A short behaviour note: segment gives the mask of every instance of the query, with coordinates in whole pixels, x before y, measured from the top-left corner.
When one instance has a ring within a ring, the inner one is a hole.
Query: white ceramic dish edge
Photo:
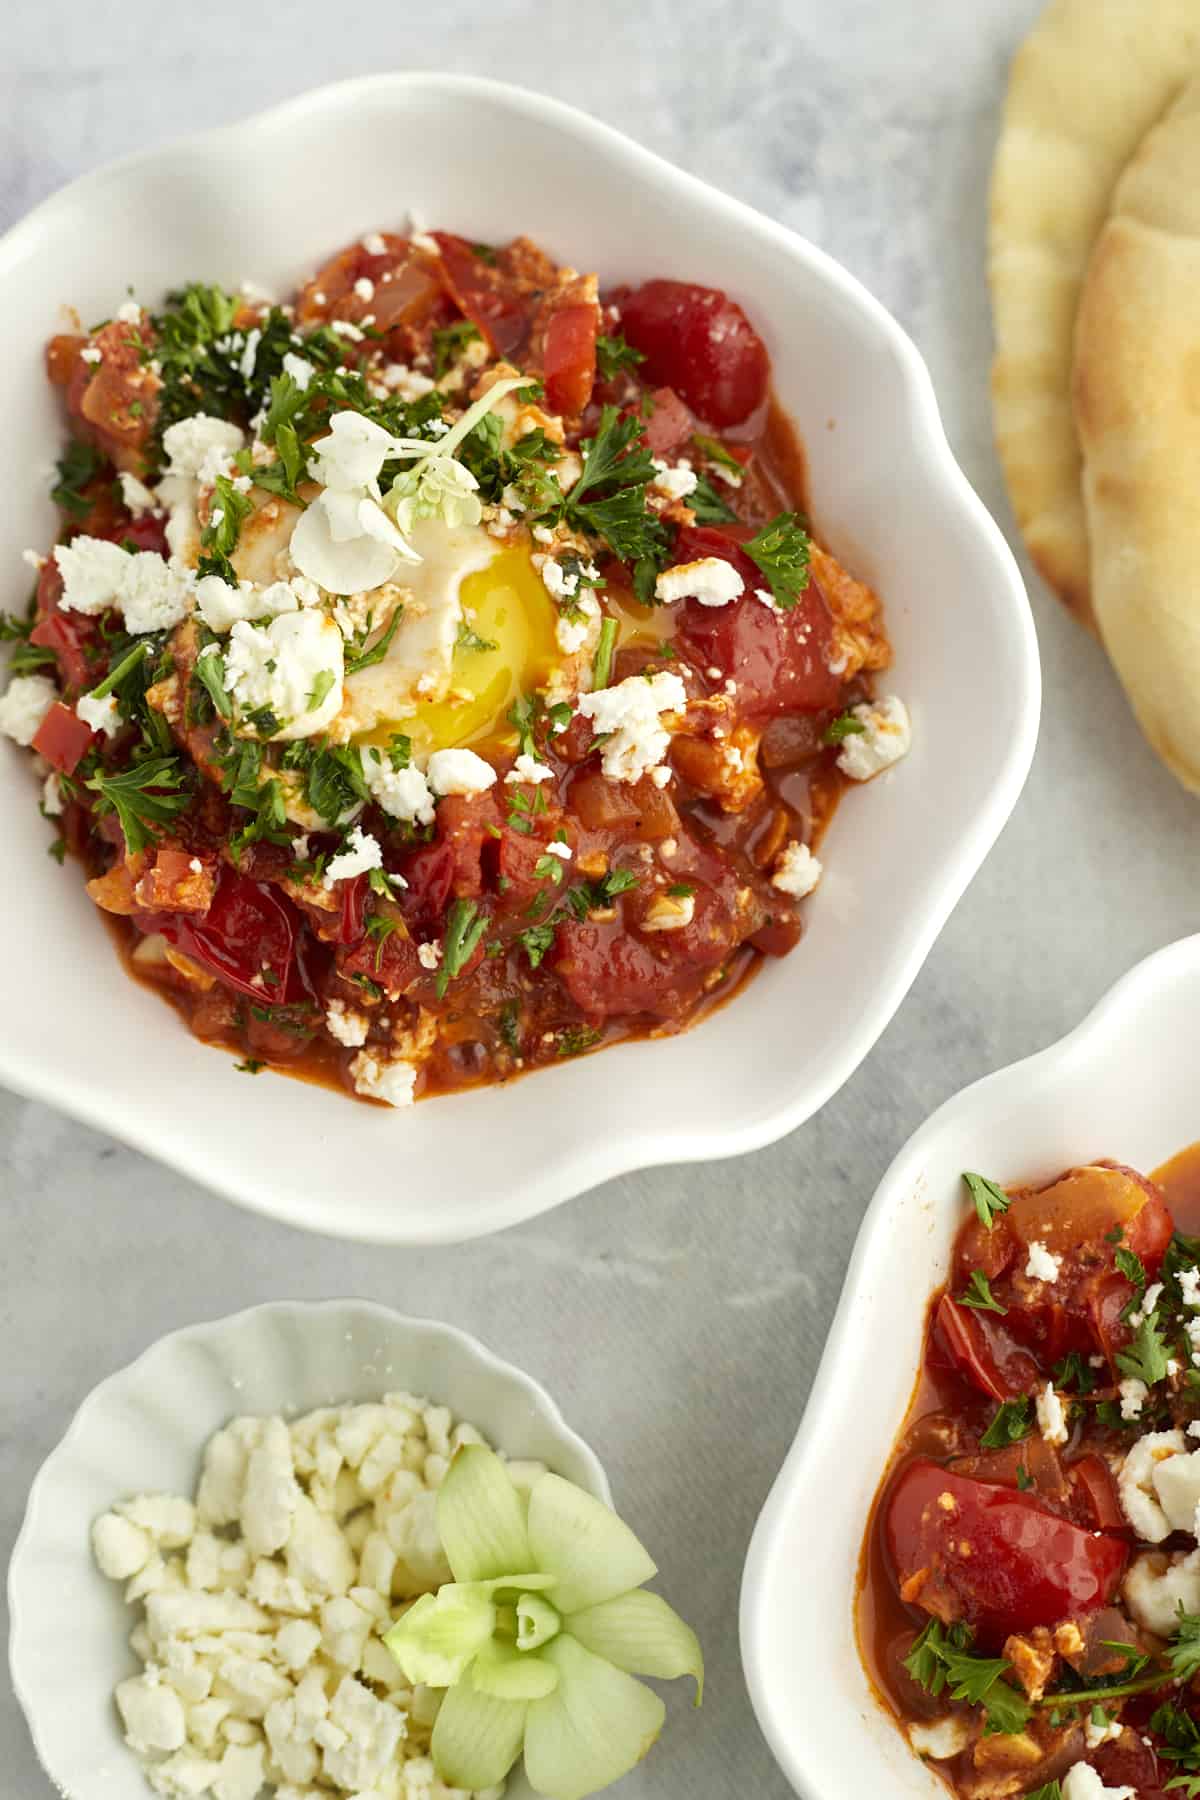
[[[803,1800],[838,1800],[845,1792],[885,1792],[931,1800],[946,1789],[913,1754],[865,1680],[854,1637],[852,1603],[860,1546],[870,1505],[906,1409],[918,1368],[925,1299],[944,1279],[951,1244],[963,1217],[960,1169],[980,1167],[1007,1181],[1041,1181],[1090,1156],[1111,1155],[1148,1171],[1200,1136],[1200,1115],[1191,1078],[1200,1058],[1200,938],[1198,934],[1156,952],[1116,983],[1072,1032],[1040,1052],[980,1080],[953,1096],[919,1128],[888,1168],[865,1214],[825,1351],[793,1446],[763,1508],[752,1539],[743,1578],[740,1619],[743,1666],[759,1725],[786,1776]],[[1136,1046],[1160,1045],[1164,1061],[1143,1054],[1139,1067]]]
[[[355,1182],[334,1202],[302,1173],[250,1157],[238,1132],[178,1135],[168,1107],[141,1104],[95,1083],[92,1068],[56,1066],[52,1084],[42,1055],[31,1060],[21,1042],[0,1042],[0,1079],[18,1091],[52,1102],[101,1130],[109,1131],[251,1209],[302,1227],[366,1241],[424,1243],[458,1241],[524,1220],[581,1191],[635,1168],[737,1155],[761,1147],[799,1125],[828,1100],[867,1054],[895,1012],[943,925],[1002,828],[1024,783],[1036,744],[1041,678],[1032,621],[1017,568],[1005,541],[951,456],[921,354],[882,306],[822,251],[567,105],[478,78],[420,75],[381,75],[316,91],[243,122],[113,164],[48,200],[0,241],[0,277],[65,218],[163,159],[263,144],[302,125],[392,97],[491,104],[582,145],[613,171],[704,213],[705,222],[745,235],[807,269],[816,285],[826,284],[881,344],[903,380],[903,436],[917,449],[931,508],[990,565],[992,622],[1014,677],[1005,737],[984,802],[956,826],[951,847],[938,844],[940,871],[919,900],[908,901],[864,993],[855,996],[831,1041],[751,1100],[694,1108],[690,1117],[672,1107],[629,1111],[620,1130],[559,1132],[495,1188],[450,1182],[452,1203],[382,1206]],[[536,1077],[540,1084],[559,1081],[559,1114],[581,1116],[578,1100],[605,1107],[613,1077],[597,1077],[593,1065],[621,1055],[628,1077],[659,1086],[657,1048],[639,1044]],[[493,1134],[504,1121],[476,1093],[467,1100],[436,1100],[452,1136],[470,1103],[481,1135]],[[680,1090],[696,1080],[705,1055],[680,1038],[670,1047]],[[699,1028],[714,1058],[728,1046],[741,1061],[744,1032],[711,1020]],[[332,1133],[329,1097],[309,1090],[314,1131]],[[354,1108],[355,1128],[378,1144],[383,1122]],[[216,1097],[236,1078],[213,1065],[207,1083]],[[883,807],[882,795],[854,796],[867,832],[868,806]],[[293,1113],[275,1099],[271,1110],[288,1121],[281,1138],[289,1139]],[[829,882],[815,904],[830,911],[835,904]],[[756,992],[734,1005],[762,1006],[762,975]],[[180,1052],[180,1072],[200,1065]]]
[[[12,1682],[42,1766],[67,1800],[145,1800],[150,1790],[121,1737],[111,1697],[115,1682],[137,1669],[126,1643],[135,1613],[92,1564],[88,1533],[91,1520],[118,1498],[140,1490],[193,1493],[202,1446],[230,1415],[282,1410],[292,1414],[336,1401],[376,1399],[386,1391],[410,1390],[447,1406],[513,1456],[539,1458],[610,1505],[613,1497],[602,1465],[539,1383],[457,1327],[399,1314],[370,1301],[336,1300],[321,1302],[273,1302],[168,1334],[91,1390],[34,1480],[8,1571],[9,1657]],[[510,1800],[533,1800],[524,1779],[510,1783]]]

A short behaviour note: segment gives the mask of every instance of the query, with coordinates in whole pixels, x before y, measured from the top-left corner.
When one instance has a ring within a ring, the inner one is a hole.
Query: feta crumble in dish
[[[397,1392],[377,1404],[327,1408],[298,1419],[236,1418],[208,1442],[194,1498],[145,1494],[119,1504],[94,1522],[94,1561],[139,1611],[130,1642],[144,1670],[120,1682],[114,1696],[128,1745],[144,1764],[150,1787],[168,1799],[256,1800],[260,1792],[284,1796],[357,1795],[362,1800],[448,1800],[453,1791],[436,1776],[430,1745],[441,1697],[429,1687],[408,1683],[381,1639],[409,1603],[452,1579],[434,1518],[437,1493],[459,1448],[482,1442],[479,1433],[423,1399]],[[509,1464],[509,1474],[527,1489],[544,1472],[540,1464]],[[503,1785],[480,1791],[498,1800]]]
[[[1200,1362],[1200,1235],[1200,1146],[1193,1146],[1149,1178],[1110,1161],[1078,1167],[1044,1188],[1005,1188],[978,1173],[963,1177],[973,1204],[957,1235],[949,1283],[930,1301],[917,1391],[872,1514],[864,1545],[857,1608],[860,1649],[874,1686],[916,1750],[963,1800],[1155,1800],[1167,1792],[1200,1793]]]
[[[337,254],[284,304],[196,282],[152,309],[127,299],[108,322],[51,340],[46,359],[71,429],[54,492],[63,519],[26,614],[0,616],[12,652],[0,732],[33,753],[57,857],[76,857],[134,975],[169,997],[196,1036],[236,1050],[247,1073],[271,1065],[388,1105],[498,1079],[632,1035],[678,1031],[736,992],[763,960],[792,950],[823,869],[815,849],[844,790],[893,766],[911,742],[906,708],[873,686],[891,658],[878,598],[825,551],[804,518],[803,452],[771,392],[767,350],[741,306],[720,291],[663,279],[601,293],[596,276],[560,266],[526,238],[495,247],[425,232],[374,232]]]

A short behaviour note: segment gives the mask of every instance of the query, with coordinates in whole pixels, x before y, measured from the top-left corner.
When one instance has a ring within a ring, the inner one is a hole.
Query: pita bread
[[[1117,188],[1112,216],[1099,238],[1084,288],[1079,315],[1074,385],[1076,418],[1085,460],[1083,485],[1091,544],[1093,598],[1100,632],[1147,739],[1184,785],[1200,793],[1200,84],[1197,80],[1147,139]]]
[[[1032,559],[1048,583],[1080,618],[1092,623],[1087,532],[1080,483],[1080,453],[1071,409],[1070,384],[1075,323],[1082,280],[1121,173],[1152,125],[1200,67],[1200,0],[1052,0],[1014,62],[992,183],[989,261],[997,349],[993,372],[995,435],[1015,512]]]

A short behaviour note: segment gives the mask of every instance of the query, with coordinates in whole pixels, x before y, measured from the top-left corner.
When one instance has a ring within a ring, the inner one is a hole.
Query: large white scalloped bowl
[[[216,1429],[238,1414],[296,1414],[331,1404],[373,1401],[401,1389],[427,1397],[479,1428],[493,1445],[515,1458],[534,1458],[611,1505],[611,1491],[599,1461],[538,1384],[458,1329],[432,1321],[407,1318],[373,1303],[349,1300],[318,1303],[273,1303],[171,1334],[93,1390],[35,1479],[9,1570],[10,1670],[40,1761],[66,1800],[147,1800],[150,1791],[138,1763],[124,1744],[112,1697],[114,1686],[139,1667],[127,1645],[135,1614],[123,1602],[120,1588],[97,1573],[90,1554],[90,1523],[117,1500],[141,1492],[194,1493],[204,1444]],[[509,1800],[533,1800],[533,1791],[521,1774],[509,1783]]]
[[[742,1660],[759,1723],[785,1774],[804,1800],[835,1800],[861,1792],[935,1800],[946,1788],[914,1755],[867,1683],[855,1644],[853,1606],[858,1560],[869,1509],[910,1400],[919,1364],[927,1297],[946,1279],[955,1235],[965,1216],[961,1171],[980,1168],[1006,1184],[1041,1182],[1087,1159],[1108,1157],[1148,1172],[1200,1137],[1200,936],[1192,936],[1148,958],[1117,984],[1073,1033],[1041,1053],[977,1082],[950,1100],[920,1128],[887,1170],[864,1218],[835,1320],[796,1440],[757,1524],[744,1573],[741,1613]]]
[[[815,514],[836,552],[885,595],[897,659],[888,681],[913,708],[917,743],[907,763],[846,801],[826,842],[827,877],[811,904],[805,942],[720,1013],[683,1038],[632,1043],[501,1088],[438,1100],[399,1116],[270,1075],[251,1082],[225,1057],[190,1039],[171,1010],[124,977],[72,869],[55,868],[22,756],[0,744],[0,831],[13,877],[0,889],[0,1080],[116,1134],[230,1198],[275,1217],[347,1237],[409,1243],[459,1240],[520,1221],[608,1178],[647,1165],[745,1153],[800,1125],[840,1087],[876,1042],[1016,802],[1034,751],[1040,687],[1035,636],[1021,579],[1003,539],[951,457],[921,356],[883,308],[821,251],[574,110],[524,91],[461,77],[393,74],[325,89],[237,126],[136,158],[77,182],[0,241],[0,408],[5,419],[0,557],[10,605],[22,596],[20,549],[49,542],[55,525],[42,476],[60,445],[61,419],[41,372],[42,344],[66,302],[86,320],[106,316],[129,287],[152,304],[181,279],[255,280],[284,289],[367,228],[402,223],[407,212],[489,241],[524,231],[608,283],[660,275],[721,285],[742,300],[767,336],[780,395],[806,433]]]

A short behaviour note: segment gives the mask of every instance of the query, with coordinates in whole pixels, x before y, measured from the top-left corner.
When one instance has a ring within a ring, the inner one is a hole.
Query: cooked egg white
[[[557,610],[531,560],[529,545],[501,545],[479,525],[449,529],[438,520],[422,521],[411,537],[424,561],[404,574],[404,614],[383,660],[346,680],[346,704],[337,727],[359,741],[385,741],[392,732],[404,732],[422,755],[438,748],[484,743],[506,733],[505,716],[516,695],[542,687],[561,656],[555,640]]]

